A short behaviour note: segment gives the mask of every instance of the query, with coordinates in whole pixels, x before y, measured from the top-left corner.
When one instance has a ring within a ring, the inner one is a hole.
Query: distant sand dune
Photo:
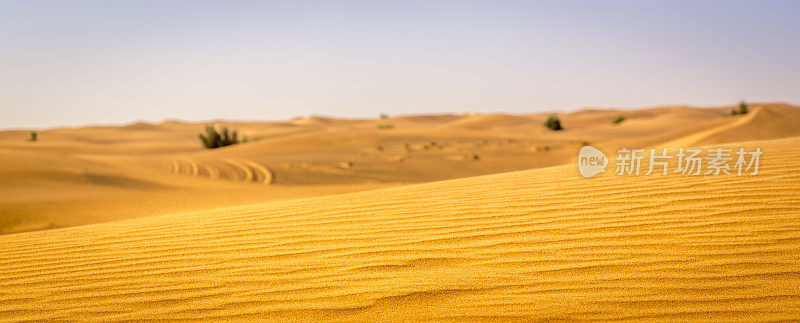
[[[345,194],[120,221],[61,229],[0,236],[0,316],[8,320],[261,319],[299,320],[544,319],[585,320],[788,320],[800,318],[800,141],[800,137],[738,143],[725,146],[764,150],[758,176],[615,176],[609,172],[591,180],[580,177],[574,165],[568,165]]]
[[[782,105],[751,106],[751,112],[746,115],[729,117],[731,121],[721,125],[671,141],[664,145],[674,147],[697,145],[704,145],[752,140],[764,140],[800,136],[800,108]]]
[[[0,234],[47,229],[196,210],[201,210],[275,200],[297,198],[366,190],[386,186],[380,184],[296,186],[291,187],[267,185],[274,180],[271,171],[263,165],[243,159],[230,158],[226,159],[154,157],[76,154],[72,155],[42,151],[0,150]],[[173,173],[177,168],[182,174]]]
[[[753,104],[749,115],[728,117],[731,107],[708,108],[664,107],[633,110],[587,109],[559,114],[566,130],[555,132],[545,129],[541,124],[550,113],[525,115],[479,114],[398,116],[381,119],[340,119],[328,117],[311,117],[282,122],[241,122],[215,121],[204,123],[169,121],[154,123],[139,122],[121,126],[96,126],[39,130],[37,143],[28,142],[29,130],[0,131],[0,234],[64,227],[131,218],[286,199],[298,198],[460,178],[561,165],[574,162],[575,155],[582,145],[589,144],[607,152],[616,152],[620,147],[635,148],[693,146],[800,136],[800,108],[783,104]],[[207,123],[224,125],[251,139],[247,143],[211,150],[203,149],[196,138]],[[393,130],[377,129],[378,123],[393,123]],[[616,126],[612,122],[620,113],[627,118]]]

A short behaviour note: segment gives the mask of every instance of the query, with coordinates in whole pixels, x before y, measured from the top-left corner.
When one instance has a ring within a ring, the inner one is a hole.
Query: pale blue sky
[[[375,117],[380,113],[399,114],[461,112],[499,112],[526,113],[596,107],[628,108],[672,104],[709,105],[733,104],[739,100],[800,102],[800,1],[130,1],[0,1],[0,128],[40,127],[156,121],[168,118],[195,121],[214,119],[276,120],[313,114],[347,117]]]

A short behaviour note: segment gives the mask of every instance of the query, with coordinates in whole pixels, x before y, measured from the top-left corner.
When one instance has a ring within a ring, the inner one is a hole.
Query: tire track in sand
[[[252,160],[229,158],[205,158],[199,159],[188,157],[178,157],[169,160],[166,168],[171,172],[177,174],[204,177],[215,179],[266,184],[271,184],[273,180],[273,173],[269,168]]]

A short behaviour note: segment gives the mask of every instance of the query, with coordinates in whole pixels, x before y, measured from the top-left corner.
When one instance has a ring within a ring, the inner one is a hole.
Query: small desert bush
[[[31,133],[30,131],[30,136],[29,141],[32,142],[36,142],[38,138],[38,133],[36,131],[32,131]]]
[[[237,136],[238,135],[236,130],[229,132],[228,128],[224,126],[218,128],[211,125],[207,125],[205,129],[206,134],[199,134],[198,136],[202,143],[205,148],[212,149],[232,145],[239,143]]]
[[[743,115],[748,113],[748,106],[745,101],[741,101],[738,106],[738,109],[735,108],[731,110],[731,115]]]
[[[379,124],[378,123],[377,128],[382,130],[393,129],[394,125],[392,124]]]
[[[552,115],[544,122],[544,126],[551,130],[557,131],[558,130],[563,130],[563,129],[561,125],[560,120],[556,115]]]
[[[626,120],[626,117],[622,115],[618,115],[613,121],[613,124],[619,124],[625,120]]]

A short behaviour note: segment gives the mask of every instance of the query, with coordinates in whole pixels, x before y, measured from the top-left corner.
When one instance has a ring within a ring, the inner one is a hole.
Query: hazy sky
[[[274,120],[314,114],[349,117],[376,117],[379,113],[504,112],[522,113],[596,107],[637,107],[671,104],[711,105],[732,104],[739,100],[800,102],[800,1],[278,1],[0,1],[0,128],[120,123],[171,118],[196,121],[213,119]]]

